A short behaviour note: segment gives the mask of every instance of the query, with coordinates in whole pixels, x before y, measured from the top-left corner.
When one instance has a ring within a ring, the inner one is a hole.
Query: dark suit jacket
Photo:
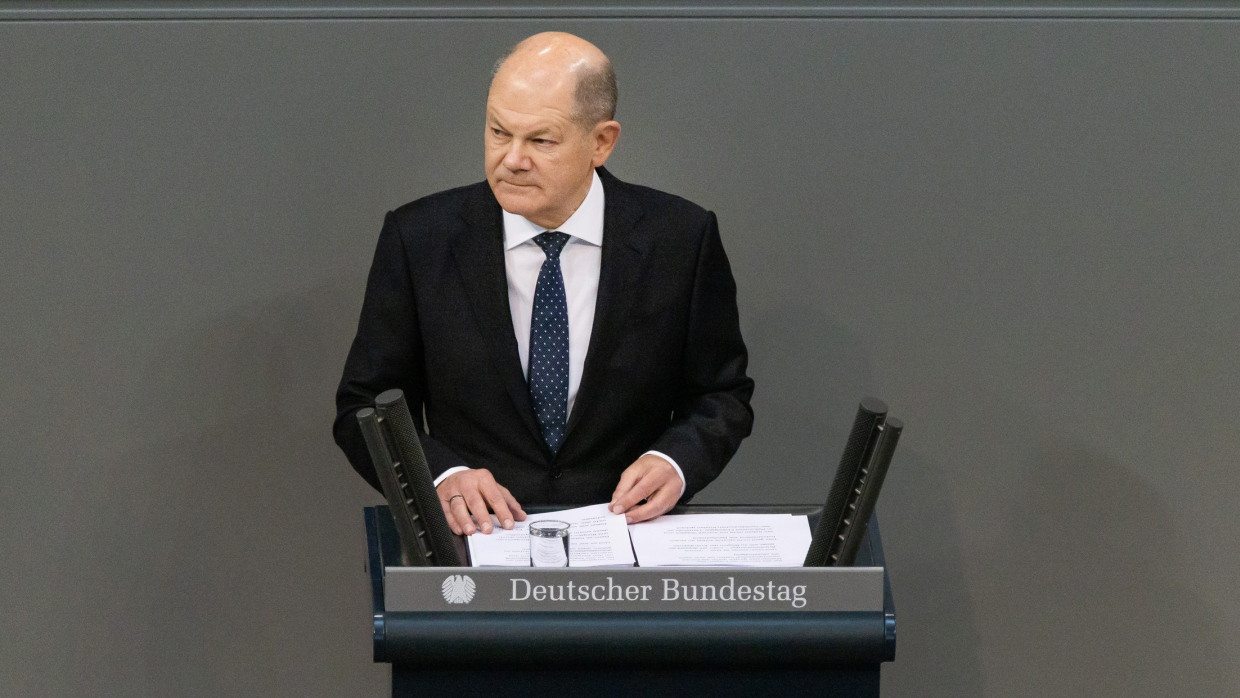
[[[415,416],[424,408],[428,434],[421,433],[433,476],[457,465],[487,468],[523,504],[607,502],[623,470],[647,450],[657,450],[674,458],[686,476],[685,500],[715,478],[751,430],[753,381],[746,376],[747,353],[739,331],[734,280],[719,237],[715,215],[683,199],[622,182],[600,168],[606,198],[602,259],[594,326],[577,395],[560,452],[552,456],[536,423],[511,321],[504,264],[501,209],[486,182],[438,193],[407,204],[387,215],[373,260],[358,328],[338,391],[334,436],[356,470],[378,490],[379,483],[354,416],[386,388],[402,388]]]

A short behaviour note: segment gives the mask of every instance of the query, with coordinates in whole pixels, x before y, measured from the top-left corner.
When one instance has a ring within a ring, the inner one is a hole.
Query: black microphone
[[[401,542],[402,561],[405,566],[432,566],[433,551],[428,534],[419,514],[415,513],[414,502],[411,492],[402,483],[394,460],[382,429],[378,415],[373,408],[366,407],[358,411],[356,415],[373,464],[377,473]]]
[[[435,566],[460,566],[454,536],[449,528],[435,489],[430,471],[402,391],[394,389],[382,392],[376,399],[374,414],[364,415],[366,410],[359,411],[358,418],[394,517],[409,557],[420,556],[421,560],[410,560],[411,564]],[[376,436],[383,448],[376,448],[370,444]],[[377,423],[368,426],[369,420]]]
[[[862,399],[811,542],[803,566],[808,567],[833,566],[830,556],[835,542],[842,539],[844,521],[850,513],[850,500],[859,489],[863,468],[870,459],[881,427],[888,411],[886,404],[876,398],[867,397]]]
[[[842,522],[845,527],[842,540],[838,536],[832,539],[832,549],[828,557],[832,566],[853,566],[861,544],[865,537],[870,518],[873,513],[885,476],[903,427],[902,420],[888,417],[879,428],[880,432],[870,460],[863,468],[860,490],[854,492],[850,500],[847,514]]]

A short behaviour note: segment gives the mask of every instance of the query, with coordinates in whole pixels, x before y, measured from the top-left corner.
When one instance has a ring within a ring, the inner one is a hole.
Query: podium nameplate
[[[521,568],[384,567],[384,606],[388,612],[600,612],[838,612],[883,610],[883,567],[798,568],[759,569],[753,568],[579,568],[557,569]]]

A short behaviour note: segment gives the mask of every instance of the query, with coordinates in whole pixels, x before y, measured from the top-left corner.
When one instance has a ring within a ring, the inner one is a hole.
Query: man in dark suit
[[[499,63],[488,95],[485,150],[487,181],[425,197],[388,213],[376,250],[358,329],[337,394],[336,439],[356,470],[376,488],[380,487],[354,415],[384,389],[402,388],[415,416],[425,411],[426,431],[417,424],[449,525],[455,533],[490,532],[492,511],[506,529],[525,517],[519,503],[583,504],[605,502],[632,522],[654,518],[693,495],[717,476],[752,427],[752,381],[746,376],[747,354],[739,330],[733,279],[713,214],[681,198],[619,181],[602,168],[619,138],[614,71],[598,48],[571,34],[549,33],[529,37]]]

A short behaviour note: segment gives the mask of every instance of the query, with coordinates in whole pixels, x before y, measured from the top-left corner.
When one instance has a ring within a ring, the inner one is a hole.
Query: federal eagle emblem
[[[467,604],[474,598],[476,586],[475,582],[467,575],[458,575],[447,576],[441,586],[443,598],[450,604]]]

